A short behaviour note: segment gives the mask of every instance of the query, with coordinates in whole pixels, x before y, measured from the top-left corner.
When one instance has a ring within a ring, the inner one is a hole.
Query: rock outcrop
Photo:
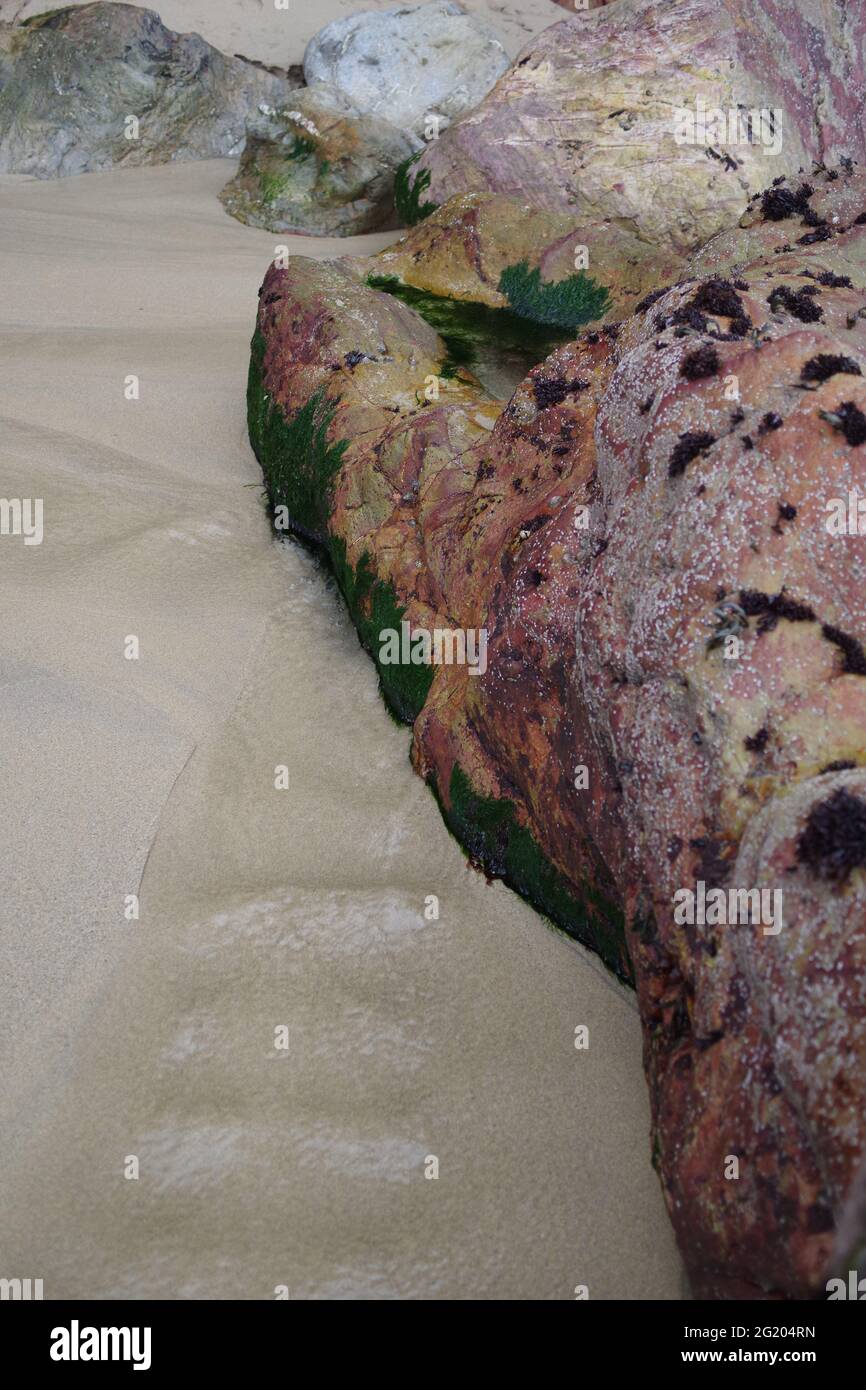
[[[539,272],[542,282],[550,285],[570,280],[581,269],[606,288],[607,308],[595,317],[600,322],[624,317],[647,291],[681,274],[686,261],[667,248],[654,248],[617,222],[582,223],[570,215],[546,212],[501,195],[472,193],[453,197],[394,244],[368,260],[358,259],[352,264],[374,276],[393,276],[403,284],[445,299],[482,304],[494,309],[515,308],[501,285],[503,274],[519,263]]]
[[[394,174],[398,166],[411,157],[416,145],[408,133],[375,116],[363,114],[351,103],[326,86],[304,88],[293,94],[290,104],[262,118],[258,134],[249,136],[236,173],[219,195],[228,211],[243,222],[275,232],[350,235],[373,230],[393,217]]]
[[[653,1155],[696,1296],[807,1297],[824,1290],[836,1227],[845,1213],[845,1249],[858,1246],[850,1227],[866,1148],[866,542],[857,524],[856,496],[866,492],[866,181],[845,166],[770,186],[736,231],[716,239],[672,287],[657,286],[623,323],[588,329],[536,366],[508,401],[491,397],[410,307],[363,284],[368,270],[292,258],[287,268],[270,267],[262,287],[248,395],[250,429],[277,521],[324,545],[391,708],[413,723],[412,758],[474,862],[505,879],[636,985],[653,1115]],[[430,645],[435,632],[464,635],[458,648]]]
[[[241,154],[248,128],[260,119],[262,106],[285,105],[293,88],[285,76],[256,64],[220,53],[195,34],[176,34],[166,28],[155,12],[124,4],[96,3],[54,11],[17,25],[0,24],[0,172],[28,174],[42,178],[103,170],[119,165],[131,166]]]
[[[478,104],[509,65],[508,56],[494,29],[474,14],[468,14],[456,0],[430,0],[426,4],[353,14],[330,23],[310,41],[303,60],[307,84],[324,83],[339,90],[361,109],[424,137],[431,116],[438,130]]]
[[[440,204],[460,191],[494,191],[587,220],[618,220],[649,241],[689,252],[737,219],[744,200],[779,176],[792,175],[815,160],[864,155],[864,60],[866,9],[834,0],[694,0],[617,0],[608,6],[574,14],[536,36],[483,102],[429,143],[414,173],[428,180],[429,200]]]

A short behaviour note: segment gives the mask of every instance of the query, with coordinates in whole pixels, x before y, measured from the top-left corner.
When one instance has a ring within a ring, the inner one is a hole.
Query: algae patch
[[[513,803],[507,799],[485,797],[475,792],[465,771],[455,762],[449,785],[449,807],[445,806],[434,785],[446,823],[466,851],[470,859],[492,876],[500,878],[562,930],[601,956],[606,965],[625,982],[632,983],[623,913],[590,885],[583,885],[579,898],[541,850],[531,832],[517,821]]]
[[[407,610],[400,606],[393,585],[375,576],[369,556],[365,553],[354,571],[347,560],[345,541],[330,534],[328,527],[331,489],[349,441],[327,442],[335,409],[320,389],[288,420],[262,384],[263,337],[258,329],[252,340],[247,395],[249,437],[262,469],[271,508],[286,507],[291,529],[324,548],[362,644],[376,661],[382,692],[390,710],[403,722],[414,722],[426,699],[434,674],[431,666],[381,665],[378,656],[381,630],[399,628]]]
[[[507,298],[515,314],[536,323],[567,330],[575,330],[600,317],[609,309],[610,299],[608,289],[581,271],[559,281],[543,282],[539,268],[530,269],[526,260],[502,270],[498,287],[500,292]]]
[[[293,527],[309,538],[323,541],[327,534],[330,491],[349,441],[328,442],[327,435],[335,410],[322,389],[314,393],[302,408],[289,420],[272,400],[262,383],[262,366],[265,343],[258,329],[252,339],[247,394],[247,414],[249,435],[264,475],[269,498],[273,507],[286,506]]]
[[[421,170],[410,183],[410,171],[420,158],[423,151],[419,151],[401,163],[395,172],[394,191],[394,200],[397,213],[403,223],[410,227],[416,225],[438,209],[439,204],[431,201],[420,202],[421,197],[429,188],[431,176],[429,170]]]

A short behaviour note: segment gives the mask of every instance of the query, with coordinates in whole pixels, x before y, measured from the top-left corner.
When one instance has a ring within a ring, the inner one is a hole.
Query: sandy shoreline
[[[6,283],[0,337],[0,409],[7,443],[4,494],[45,498],[45,540],[38,548],[0,541],[4,603],[0,801],[15,878],[2,899],[0,1166],[4,1173],[0,1274],[44,1278],[46,1297],[268,1298],[284,1283],[295,1297],[571,1298],[578,1283],[594,1298],[679,1298],[680,1267],[649,1153],[639,1022],[631,999],[578,947],[550,929],[509,891],[471,872],[407,760],[408,735],[386,717],[369,664],[324,576],[301,548],[272,540],[245,431],[243,392],[257,290],[275,238],[232,222],[215,198],[233,165],[219,160],[56,181],[0,178],[0,273]],[[294,237],[293,251],[317,255],[383,246],[385,234],[336,243]],[[204,36],[223,45],[241,5],[222,4]],[[140,921],[124,920],[126,895],[140,895]],[[590,1026],[590,1050],[573,1049],[576,1025]],[[429,893],[440,898],[440,921],[422,915]],[[289,791],[273,788],[276,765],[289,767]],[[203,5],[163,5],[166,22]],[[289,1028],[289,1052],[274,1049],[274,1029]],[[439,1157],[439,1180],[424,1180],[426,1156]],[[123,397],[128,375],[140,378],[140,400]],[[123,659],[128,635],[139,637],[139,660]],[[123,1177],[129,1155],[140,1161],[138,1181]]]

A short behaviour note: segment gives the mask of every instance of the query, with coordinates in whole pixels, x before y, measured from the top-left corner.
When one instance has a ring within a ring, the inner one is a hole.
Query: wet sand
[[[272,539],[245,430],[243,393],[257,289],[276,239],[231,221],[215,198],[233,165],[217,161],[59,180],[0,179],[0,412],[5,440],[2,495],[44,498],[43,545],[1,538],[2,636],[0,796],[7,874],[0,906],[0,1136],[2,1277],[43,1277],[46,1298],[273,1298],[281,1285],[295,1298],[572,1298],[579,1283],[595,1298],[679,1298],[680,1266],[649,1155],[648,1118],[635,1004],[592,957],[552,929],[508,891],[471,871],[408,762],[408,734],[384,713],[373,674],[327,578],[301,547]],[[385,234],[336,243],[296,237],[292,249],[317,256],[382,246]],[[589,1025],[589,1050],[573,1048],[576,1025]],[[428,895],[439,898],[439,921],[424,918]],[[140,898],[139,920],[124,917],[130,894]],[[123,395],[130,375],[139,377],[139,400]],[[138,637],[139,659],[125,659],[128,637]],[[279,765],[288,768],[288,789],[273,786]]]

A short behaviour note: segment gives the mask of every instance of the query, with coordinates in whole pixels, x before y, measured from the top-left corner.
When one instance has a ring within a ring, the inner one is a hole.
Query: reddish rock
[[[748,194],[817,160],[864,156],[863,107],[866,7],[834,0],[617,0],[605,7],[571,15],[535,37],[484,100],[429,145],[413,172],[431,177],[427,195],[436,203],[468,190],[493,191],[525,199],[546,210],[571,213],[583,219],[615,218],[656,244],[687,252],[735,221]],[[705,125],[707,138],[678,144],[674,125],[677,108],[695,112],[698,104],[725,114],[725,132]],[[753,123],[751,144],[742,119],[732,131],[729,118],[738,111],[773,112],[772,124]]]
[[[362,637],[375,654],[383,622],[488,631],[485,673],[457,664],[427,668],[428,683],[379,665],[386,695],[413,720],[413,759],[473,857],[522,891],[635,983],[644,1032],[656,1165],[696,1296],[800,1298],[823,1292],[838,1222],[848,1251],[857,1248],[866,1127],[866,535],[831,533],[828,506],[866,488],[866,232],[853,210],[866,204],[866,181],[845,168],[779,184],[743,219],[749,224],[706,247],[687,278],[646,298],[629,319],[565,344],[532,371],[507,404],[490,399],[468,373],[459,373],[428,403],[424,383],[442,370],[446,347],[408,308],[365,287],[349,269],[292,258],[288,270],[270,269],[263,285],[249,395],[251,432],[274,504],[328,548]],[[682,893],[765,890],[763,921],[681,921]]]

